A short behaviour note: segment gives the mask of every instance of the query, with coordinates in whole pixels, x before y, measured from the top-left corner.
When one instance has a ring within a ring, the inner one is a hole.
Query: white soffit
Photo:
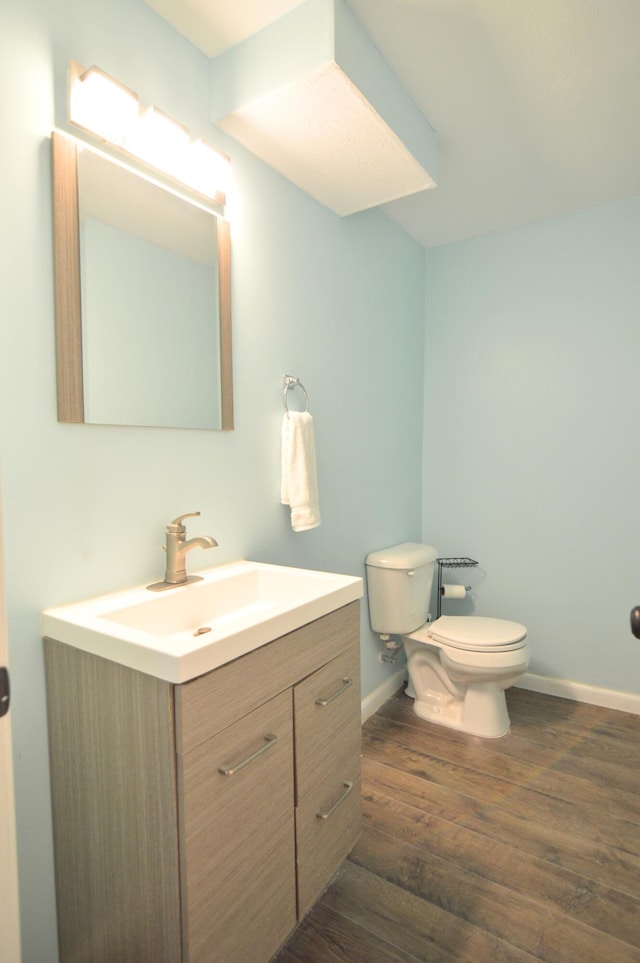
[[[214,121],[249,150],[341,217],[435,187],[435,134],[342,0],[309,0],[294,11],[212,62]]]
[[[435,186],[433,179],[412,155],[394,132],[382,119],[337,64],[330,63],[298,81],[270,93],[228,116],[219,125],[228,133],[314,198],[341,216],[352,214]]]

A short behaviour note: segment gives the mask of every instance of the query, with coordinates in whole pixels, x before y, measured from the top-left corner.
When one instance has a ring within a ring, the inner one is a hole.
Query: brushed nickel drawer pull
[[[345,781],[343,784],[345,790],[327,812],[319,812],[316,814],[317,818],[324,820],[328,819],[346,798],[352,789],[353,787],[353,782],[349,781]]]
[[[345,677],[341,681],[345,684],[333,694],[326,698],[318,698],[314,703],[320,707],[325,707],[350,687],[353,685],[353,679]]]
[[[219,772],[225,776],[232,776],[234,775],[277,743],[277,736],[273,735],[265,735],[265,744],[242,761],[230,767],[219,767]]]

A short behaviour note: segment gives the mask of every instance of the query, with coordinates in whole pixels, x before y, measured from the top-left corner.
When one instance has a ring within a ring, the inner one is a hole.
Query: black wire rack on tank
[[[453,568],[453,569],[477,567],[479,563],[470,557],[460,556],[455,557],[440,557],[436,559],[438,567],[437,602],[437,611],[436,618],[439,618],[441,614],[442,592],[442,572],[443,568]]]

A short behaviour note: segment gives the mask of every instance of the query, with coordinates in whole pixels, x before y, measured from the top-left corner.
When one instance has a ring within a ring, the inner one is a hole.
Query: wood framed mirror
[[[84,143],[54,131],[52,138],[54,216],[55,294],[58,418],[59,422],[232,430],[233,413],[229,223],[211,207],[142,173]]]

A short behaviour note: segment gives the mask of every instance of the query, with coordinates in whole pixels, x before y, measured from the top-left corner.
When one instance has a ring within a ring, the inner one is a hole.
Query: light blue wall
[[[0,440],[17,794],[21,899],[25,963],[52,963],[57,959],[43,665],[38,615],[43,607],[158,578],[163,570],[163,525],[178,513],[199,509],[203,516],[189,527],[191,534],[212,533],[220,543],[214,558],[192,556],[192,566],[244,557],[363,575],[365,553],[391,542],[420,536],[424,313],[424,252],[379,211],[341,221],[228,140],[216,142],[231,153],[238,189],[232,231],[236,430],[232,433],[62,425],[56,422],[49,141],[56,99],[64,109],[67,65],[72,58],[85,65],[96,63],[201,136],[220,138],[209,126],[209,62],[138,0],[4,0],[1,10],[3,45],[0,104],[3,139],[1,184],[3,221],[0,255]],[[279,499],[279,443],[283,373],[298,375],[307,386],[316,423],[322,526],[308,533],[294,534]],[[367,628],[365,610],[362,637],[364,694],[372,690],[391,671],[375,661],[379,645]]]
[[[478,613],[516,619],[529,626],[533,672],[627,692],[640,692],[640,644],[629,635],[628,610],[640,601],[640,525],[638,509],[640,450],[638,446],[640,359],[640,197],[563,218],[436,249],[428,253],[424,471],[424,537],[446,555],[468,554],[479,560],[485,573],[472,578]]]

